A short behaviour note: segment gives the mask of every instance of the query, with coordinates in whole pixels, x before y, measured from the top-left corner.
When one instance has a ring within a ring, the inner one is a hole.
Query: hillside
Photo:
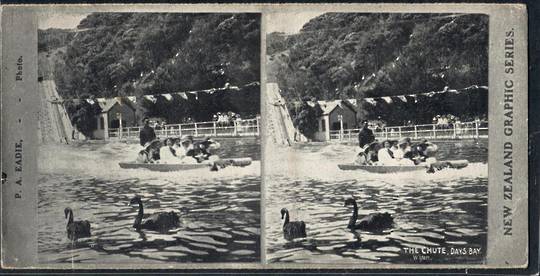
[[[444,14],[377,14],[327,13],[312,19],[304,25],[298,34],[288,35],[281,33],[272,33],[267,35],[268,57],[267,61],[271,68],[269,78],[277,81],[285,98],[290,101],[310,97],[322,100],[389,96],[443,90],[446,86],[457,89],[473,85],[488,85],[488,17],[484,15]],[[440,104],[430,110],[424,110],[426,115],[417,121],[424,121],[437,112],[464,112]],[[472,99],[476,106],[469,106],[468,113],[486,113],[484,99]],[[391,121],[407,114],[415,118],[416,107],[389,107],[403,109],[404,114],[387,119]],[[390,112],[389,110],[370,110],[366,116]]]
[[[91,95],[97,97],[112,97],[122,95],[140,95],[206,89],[216,87],[222,87],[228,82],[234,85],[240,85],[259,80],[260,26],[259,14],[195,14],[165,13],[161,14],[141,13],[94,13],[82,20],[72,36],[68,37],[65,51],[55,66],[55,80],[60,94],[67,98],[79,98]],[[58,34],[41,48],[51,48],[63,46]]]

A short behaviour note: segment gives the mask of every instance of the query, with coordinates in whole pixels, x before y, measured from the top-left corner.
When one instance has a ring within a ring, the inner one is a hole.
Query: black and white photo
[[[268,14],[267,44],[267,104],[272,138],[265,142],[265,175],[266,256],[269,263],[287,262],[335,264],[343,263],[412,264],[424,263],[438,264],[482,263],[486,255],[488,170],[488,16],[480,14],[394,13],[277,13]]]
[[[40,17],[38,36],[40,109],[39,114],[39,153],[38,256],[41,263],[139,263],[256,262],[260,260],[260,60],[260,14],[250,13],[73,13],[68,16],[46,13]]]

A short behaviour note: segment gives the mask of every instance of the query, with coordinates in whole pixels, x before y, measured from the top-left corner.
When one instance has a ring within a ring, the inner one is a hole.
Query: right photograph
[[[367,13],[277,12],[266,14],[266,89],[262,97],[265,137],[263,151],[263,165],[266,262],[271,263],[309,263],[332,264],[348,263],[407,264],[481,264],[485,262],[487,243],[488,159],[488,44],[489,16],[481,14],[449,13]]]

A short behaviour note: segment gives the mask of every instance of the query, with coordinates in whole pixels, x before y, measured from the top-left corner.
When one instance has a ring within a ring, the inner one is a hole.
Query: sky
[[[46,12],[39,13],[38,20],[38,25],[39,29],[57,28],[70,29],[76,28],[76,27],[82,19],[86,17],[90,13],[77,13],[69,12],[71,13],[62,12],[58,13],[53,11],[45,13]]]
[[[278,32],[283,32],[289,34],[294,34],[299,32],[303,25],[313,18],[322,14],[322,12],[288,12],[286,13],[272,13],[267,16],[268,20],[266,27],[267,33]],[[39,14],[39,22],[38,24],[40,29],[57,28],[72,29],[76,27],[82,19],[86,17],[89,13],[79,13],[60,11],[52,11],[48,12],[43,12]]]
[[[272,13],[267,16],[268,20],[266,26],[266,33],[279,32],[283,32],[289,34],[293,34],[298,33],[302,26],[306,23],[311,19],[322,14],[322,12],[289,12],[285,13]]]

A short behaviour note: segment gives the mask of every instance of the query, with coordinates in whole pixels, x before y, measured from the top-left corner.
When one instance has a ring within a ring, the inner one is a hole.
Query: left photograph
[[[38,73],[40,101],[39,120],[38,255],[40,263],[191,263],[260,262],[261,149],[260,144],[260,13],[44,13],[39,14],[38,47],[39,64]]]

